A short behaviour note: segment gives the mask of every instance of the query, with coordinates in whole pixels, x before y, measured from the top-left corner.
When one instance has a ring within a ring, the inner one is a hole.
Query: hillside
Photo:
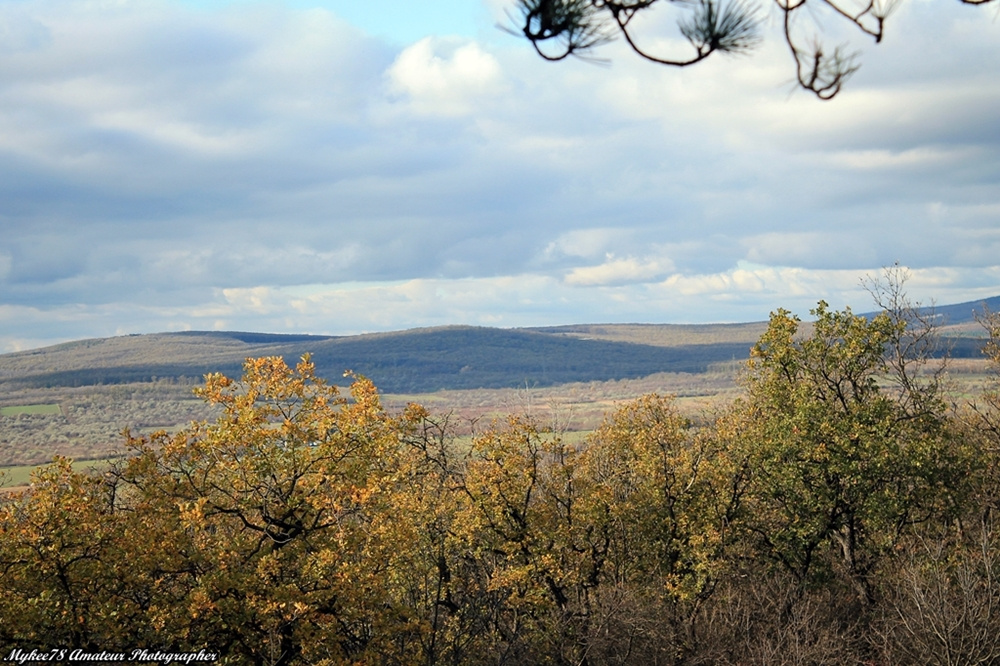
[[[956,304],[930,307],[925,309],[926,312],[931,313],[938,318],[939,323],[944,327],[958,326],[968,324],[978,325],[977,317],[982,315],[986,312],[995,312],[1000,311],[1000,295],[978,301],[972,301]]]
[[[555,386],[563,383],[632,379],[665,372],[700,373],[713,364],[745,359],[752,345],[766,329],[766,322],[734,324],[694,325],[644,324],[597,324],[518,329],[454,326],[342,337],[235,332],[178,332],[86,340],[0,356],[0,385],[16,388],[47,388],[121,384],[166,379],[195,384],[207,372],[238,374],[245,357],[277,355],[292,361],[310,352],[320,374],[335,382],[347,369],[368,376],[384,391],[392,393],[420,393],[448,389],[464,389]],[[934,307],[952,357],[978,358],[981,334],[973,314],[983,308],[1000,309],[1000,296],[982,301]]]
[[[212,418],[212,409],[190,393],[208,371],[238,376],[246,357],[276,355],[290,362],[310,352],[322,377],[339,384],[346,369],[371,377],[395,409],[414,399],[468,424],[504,411],[528,412],[563,429],[591,431],[615,404],[647,393],[676,394],[680,410],[695,416],[735,395],[737,369],[766,327],[766,322],[738,324],[698,325],[596,324],[523,329],[504,329],[457,326],[342,337],[233,332],[179,332],[85,340],[0,356],[0,467],[37,464],[59,454],[79,460],[95,460],[120,453],[123,429],[141,432],[176,428],[190,422]],[[953,358],[980,359],[983,329],[972,320],[969,303],[948,310],[952,322],[941,328]],[[951,371],[963,373],[955,391],[962,395],[976,392],[983,368],[981,360],[953,362]]]
[[[335,381],[348,369],[370,377],[383,390],[394,393],[435,391],[442,389],[498,388],[522,386],[550,386],[562,383],[637,378],[660,372],[704,372],[710,364],[746,358],[754,336],[715,336],[721,340],[698,345],[698,334],[655,328],[655,344],[583,337],[558,329],[504,329],[458,326],[344,337],[261,335],[242,333],[193,332],[140,335],[81,341],[42,349],[0,356],[0,382],[13,387],[49,387],[131,383],[168,378],[196,381],[205,373],[215,371],[238,374],[242,361],[249,356],[280,355],[291,361],[310,352],[321,375]],[[630,337],[624,328],[620,337]],[[618,327],[604,326],[605,331]]]

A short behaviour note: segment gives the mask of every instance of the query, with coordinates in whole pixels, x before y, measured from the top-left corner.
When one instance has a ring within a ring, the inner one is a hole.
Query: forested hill
[[[48,387],[130,383],[161,378],[183,379],[195,384],[207,372],[238,374],[246,357],[277,355],[291,362],[310,352],[321,375],[336,383],[347,369],[370,377],[384,392],[415,393],[447,389],[495,388],[556,385],[562,383],[637,378],[660,372],[705,372],[711,364],[746,359],[750,348],[767,327],[765,322],[738,324],[696,325],[614,324],[518,329],[455,326],[341,337],[235,332],[187,332],[138,335],[78,341],[30,351],[0,355],[0,387]],[[935,313],[946,326],[944,330],[953,357],[976,357],[981,353],[972,311],[984,308],[1000,309],[1000,296],[982,301],[935,308]]]
[[[942,325],[951,325],[972,323],[987,312],[1000,312],[1000,295],[978,301],[974,301],[951,305],[935,306],[924,310],[934,314]]]
[[[979,319],[988,312],[1000,312],[1000,295],[980,300],[948,305],[936,305],[919,308],[922,315],[930,317],[939,325],[945,327],[953,327],[960,326],[967,329],[972,324],[972,330],[976,330],[976,325]],[[869,312],[865,316],[871,317],[877,314],[876,312]]]
[[[207,372],[217,371],[238,376],[243,359],[251,356],[280,355],[290,362],[310,352],[320,375],[336,382],[347,369],[368,376],[384,391],[396,393],[435,391],[441,389],[492,388],[553,385],[567,382],[635,378],[659,372],[703,372],[712,363],[746,358],[753,340],[732,340],[700,344],[690,336],[671,346],[586,338],[557,331],[504,329],[458,326],[346,337],[290,336],[216,332],[193,332],[139,335],[75,342],[42,349],[0,356],[0,382],[21,386],[76,386],[146,381],[156,378],[183,378],[196,381]]]

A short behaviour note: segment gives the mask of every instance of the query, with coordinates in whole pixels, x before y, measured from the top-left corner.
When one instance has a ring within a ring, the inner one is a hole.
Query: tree
[[[511,31],[528,39],[540,56],[556,62],[572,55],[581,56],[620,35],[641,58],[663,65],[685,67],[700,62],[716,52],[738,54],[749,52],[760,42],[760,11],[751,0],[517,0],[516,8],[518,16]],[[792,56],[799,85],[824,100],[832,99],[858,67],[856,53],[850,52],[843,45],[830,49],[802,26],[803,20],[816,19],[816,9],[827,8],[837,20],[845,22],[879,44],[884,35],[886,20],[898,6],[899,0],[775,0],[787,46]],[[655,54],[643,44],[635,27],[638,17],[646,15],[654,8],[668,6],[681,12],[677,27],[691,48],[686,55]],[[962,4],[981,5],[994,0],[959,0]]]
[[[400,598],[394,585],[401,567],[410,566],[410,545],[418,541],[413,521],[403,514],[400,497],[409,491],[400,438],[407,415],[398,420],[386,414],[370,381],[355,379],[349,400],[316,375],[308,357],[291,369],[279,358],[248,359],[242,381],[209,374],[200,395],[224,411],[216,423],[195,425],[173,435],[164,433],[129,439],[134,453],[115,473],[120,501],[166,533],[157,552],[161,561],[141,564],[149,572],[176,572],[171,586],[161,584],[162,573],[153,575],[156,598],[146,610],[156,644],[191,649],[210,646],[240,663],[263,664],[384,662],[407,661],[420,649],[417,637],[427,626]]]
[[[979,524],[971,524],[959,534],[947,534],[934,538],[921,535],[900,552],[896,568],[885,576],[886,598],[878,632],[882,635],[881,647],[886,654],[886,663],[905,665],[966,666],[997,663],[1000,658],[1000,550],[993,516],[986,512],[980,516]]]
[[[58,458],[49,466],[33,474],[33,491],[5,503],[0,509],[0,606],[0,646],[34,648],[124,649],[134,618],[144,610],[130,602],[120,583],[128,578],[121,569],[123,527],[105,486],[100,479],[74,472],[66,459]]]
[[[651,394],[622,406],[582,443],[574,446],[516,416],[494,425],[475,438],[461,480],[461,504],[451,525],[454,535],[452,588],[464,576],[465,593],[455,612],[489,615],[480,634],[488,634],[498,663],[602,664],[607,663],[673,663],[697,650],[696,617],[716,586],[744,483],[740,473],[713,439],[697,435],[668,398]],[[478,601],[467,592],[479,588]],[[460,562],[476,563],[460,569]]]
[[[605,631],[615,638],[604,648],[607,655],[622,654],[624,645],[635,645],[636,663],[682,662],[700,648],[699,614],[724,574],[734,534],[731,526],[738,517],[746,481],[743,468],[710,432],[698,432],[678,411],[672,398],[651,394],[620,406],[589,438],[581,456],[581,474],[590,480],[589,514],[599,517],[600,533],[604,535],[604,606],[616,608],[616,612],[603,611]]]
[[[586,501],[593,487],[579,473],[578,451],[557,437],[539,430],[531,420],[512,416],[504,422],[496,422],[474,439],[461,482],[462,507],[452,527],[461,546],[461,558],[476,564],[465,573],[480,591],[479,602],[487,601],[488,627],[498,663],[531,663],[586,664],[594,590],[603,580],[602,566],[607,556],[607,542]]]
[[[979,322],[983,327],[987,336],[987,340],[982,351],[990,362],[991,372],[990,384],[980,397],[980,404],[973,404],[973,409],[977,417],[976,422],[977,427],[986,435],[994,454],[1000,451],[1000,313],[985,311],[977,315]]]
[[[869,604],[876,598],[873,576],[877,563],[890,552],[908,526],[943,516],[958,503],[973,463],[967,451],[951,437],[944,403],[934,382],[926,386],[906,374],[907,363],[894,359],[893,350],[910,349],[906,318],[885,311],[871,318],[844,311],[834,312],[823,301],[815,308],[811,335],[802,336],[798,319],[782,309],[772,314],[768,331],[751,350],[746,401],[740,413],[752,481],[747,497],[750,532],[755,533],[766,553],[806,586],[820,581],[840,570]],[[887,383],[899,366],[909,379],[895,388]]]
[[[371,381],[355,377],[348,397],[318,377],[307,356],[293,369],[278,358],[248,359],[241,380],[210,374],[199,393],[221,411],[216,421],[129,439],[133,454],[102,476],[76,472],[64,458],[34,474],[31,489],[0,500],[0,649],[122,651],[145,645],[172,652],[212,650],[223,664],[292,665],[389,664],[679,664],[992,663],[1000,652],[1000,564],[996,552],[998,393],[989,390],[973,418],[961,420],[945,406],[939,374],[925,356],[934,348],[930,319],[903,298],[897,272],[872,291],[886,311],[867,317],[818,305],[809,326],[780,309],[751,353],[743,398],[697,428],[667,398],[651,394],[621,406],[582,441],[569,441],[517,416],[497,421],[469,441],[455,436],[448,421],[412,404],[398,414],[387,414]],[[990,357],[1000,361],[1000,327],[992,316]]]

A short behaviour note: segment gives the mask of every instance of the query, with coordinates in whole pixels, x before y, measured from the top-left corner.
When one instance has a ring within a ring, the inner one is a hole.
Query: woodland
[[[742,370],[740,397],[692,420],[671,396],[652,394],[621,404],[585,437],[572,439],[517,412],[475,425],[470,436],[457,436],[451,417],[414,403],[388,410],[373,382],[356,375],[346,392],[320,378],[308,354],[292,367],[275,356],[247,359],[239,379],[211,373],[198,392],[214,416],[176,431],[126,435],[127,454],[100,473],[78,472],[62,457],[35,472],[30,488],[5,496],[0,508],[0,653],[71,650],[125,654],[139,648],[169,653],[212,652],[221,664],[574,664],[942,664],[1000,664],[1000,561],[995,524],[1000,485],[1000,385],[997,381],[973,399],[957,399],[946,390],[947,365],[938,359],[934,324],[891,286],[876,291],[882,313],[866,317],[818,303],[809,327],[785,310],[775,311]],[[985,314],[986,354],[1000,371],[1000,316]]]

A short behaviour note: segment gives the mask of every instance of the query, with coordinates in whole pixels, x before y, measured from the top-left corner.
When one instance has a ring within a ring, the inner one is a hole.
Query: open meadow
[[[213,420],[220,412],[194,395],[196,384],[161,380],[108,386],[38,388],[7,392],[0,408],[0,473],[7,472],[0,482],[5,486],[23,486],[32,467],[50,462],[56,454],[84,463],[124,455],[125,429],[135,434],[148,434],[158,430],[177,431],[194,421]],[[716,363],[702,373],[656,373],[642,378],[570,383],[544,387],[525,385],[514,388],[491,388],[442,390],[425,393],[383,394],[383,402],[390,411],[399,412],[412,402],[426,407],[435,418],[447,418],[454,433],[463,437],[482,429],[494,419],[514,415],[527,415],[544,428],[580,436],[595,429],[608,414],[624,403],[650,393],[674,396],[679,412],[696,423],[712,416],[742,393],[738,380],[743,362]],[[956,408],[961,408],[977,397],[990,378],[986,360],[954,359],[948,363],[947,388]]]
[[[136,434],[179,430],[192,422],[215,419],[219,412],[193,394],[205,373],[217,371],[238,377],[241,362],[248,357],[282,356],[290,362],[310,352],[321,376],[334,384],[347,385],[343,372],[350,368],[373,379],[390,411],[401,411],[409,403],[420,403],[461,437],[481,429],[493,419],[527,414],[541,427],[567,433],[587,433],[598,427],[606,415],[623,403],[649,393],[674,396],[679,411],[696,424],[710,417],[741,393],[739,378],[752,346],[767,329],[766,321],[741,324],[692,325],[608,324],[508,330],[467,327],[447,327],[341,338],[243,333],[195,333],[130,336],[73,342],[42,349],[0,356],[0,468],[9,470],[7,484],[23,481],[24,470],[62,455],[76,461],[102,460],[123,455],[126,429]],[[973,400],[987,382],[988,366],[977,350],[983,327],[967,320],[940,329],[954,356],[948,363],[948,391],[957,408]],[[803,323],[800,333],[808,336],[812,325]]]

